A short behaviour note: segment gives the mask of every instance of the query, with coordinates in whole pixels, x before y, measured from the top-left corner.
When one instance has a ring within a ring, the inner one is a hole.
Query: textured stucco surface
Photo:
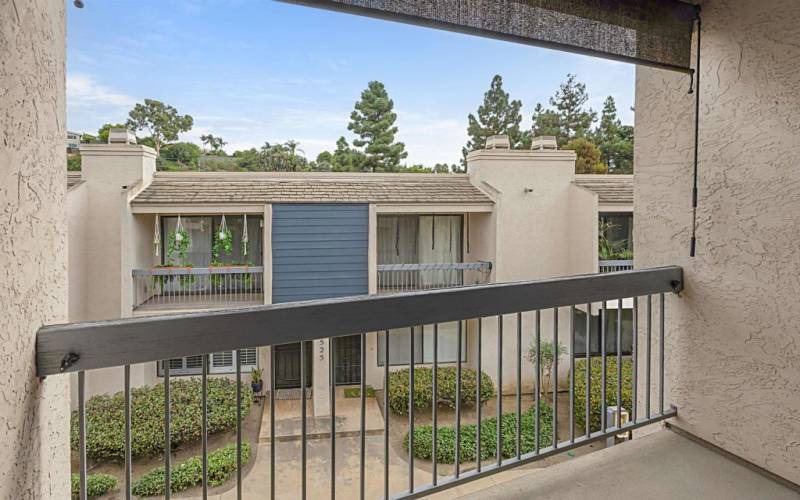
[[[64,173],[65,169],[65,39],[64,2],[60,0],[5,0],[0,3],[0,217],[0,354],[0,499],[63,499],[69,496],[69,454],[68,381],[66,377],[50,377],[42,382],[35,377],[35,332],[41,324],[64,322],[67,318],[67,232]]]
[[[693,96],[687,95],[689,77],[648,68],[637,69],[636,106],[636,159],[635,224],[636,267],[676,264],[684,267],[686,288],[682,296],[667,298],[667,400],[680,407],[676,424],[723,448],[796,483],[800,483],[800,250],[800,167],[800,3],[795,0],[716,0],[703,3],[702,84],[700,143],[700,198],[697,258],[689,259]]]

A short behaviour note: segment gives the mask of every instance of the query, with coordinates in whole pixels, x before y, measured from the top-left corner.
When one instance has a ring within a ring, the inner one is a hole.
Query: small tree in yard
[[[544,393],[551,392],[551,386],[552,370],[556,357],[560,358],[563,355],[567,353],[566,347],[559,342],[557,352],[553,342],[549,341],[544,341],[540,343],[539,355],[541,360],[540,365],[539,381],[544,380],[540,385],[540,390]],[[537,354],[535,344],[531,344],[526,358],[533,364],[536,365]]]
[[[151,135],[156,153],[160,154],[161,146],[165,143],[177,140],[179,133],[189,131],[193,124],[193,118],[189,115],[180,115],[175,108],[160,101],[145,98],[144,104],[138,102],[130,112],[126,127],[135,130],[147,130]]]

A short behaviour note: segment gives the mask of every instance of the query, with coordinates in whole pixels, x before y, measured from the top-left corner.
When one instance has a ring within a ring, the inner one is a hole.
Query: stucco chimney
[[[531,146],[531,150],[558,150],[557,142],[557,138],[554,136],[538,136],[533,138]]]
[[[510,141],[508,135],[495,135],[487,137],[486,142],[485,149],[510,149]]]

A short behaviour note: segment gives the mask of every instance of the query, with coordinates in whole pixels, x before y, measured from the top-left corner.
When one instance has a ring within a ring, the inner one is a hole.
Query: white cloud
[[[122,107],[131,108],[136,102],[136,98],[123,93],[117,92],[110,88],[96,82],[92,76],[84,74],[68,74],[66,82],[66,87],[67,99],[70,106],[77,107],[94,107],[103,106]]]

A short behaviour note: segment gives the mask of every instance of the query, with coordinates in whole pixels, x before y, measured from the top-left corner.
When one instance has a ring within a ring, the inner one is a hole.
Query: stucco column
[[[67,318],[67,267],[65,84],[65,16],[63,0],[29,0],[24,2],[11,0],[0,2],[0,110],[0,272],[3,284],[0,290],[0,417],[0,498],[27,499],[61,499],[69,497],[69,393],[67,376],[54,376],[39,381],[35,369],[35,337],[37,329],[44,324],[65,322]]]
[[[330,381],[329,370],[330,343],[328,339],[320,339],[312,342],[313,382],[313,403],[315,416],[325,416],[330,414]]]

